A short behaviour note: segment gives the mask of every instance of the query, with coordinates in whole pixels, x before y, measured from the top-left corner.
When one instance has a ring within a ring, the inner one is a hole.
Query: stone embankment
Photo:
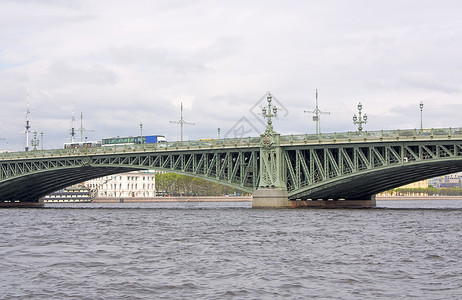
[[[115,197],[98,197],[93,200],[93,202],[98,203],[110,203],[127,202],[125,203],[134,202],[179,202],[252,202],[252,196],[243,196],[239,197],[235,196],[228,196],[206,197],[191,197],[186,196],[182,197],[154,197],[150,198],[142,197],[127,197],[123,198]],[[377,196],[375,200],[462,200],[462,196]]]
[[[127,203],[132,202],[194,202],[252,202],[252,196],[240,196],[242,197],[234,196],[228,196],[206,197],[192,197],[184,196],[182,197],[154,197],[150,198],[142,197],[127,197],[123,198],[115,197],[104,197],[106,198],[99,197],[95,198],[92,202],[99,203],[114,203],[123,202]]]
[[[462,196],[376,196],[376,200],[462,200]]]

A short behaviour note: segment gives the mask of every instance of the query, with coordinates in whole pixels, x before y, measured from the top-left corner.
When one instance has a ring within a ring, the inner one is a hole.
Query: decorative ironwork
[[[356,125],[358,125],[358,131],[361,132],[363,128],[362,125],[367,123],[367,116],[365,113],[362,117],[362,106],[361,102],[359,102],[358,107],[358,116],[357,118],[356,113],[353,117],[353,123]]]
[[[272,103],[272,96],[269,92],[267,96],[268,108],[264,107],[262,109],[262,114],[264,118],[267,118],[267,128],[266,126],[265,134],[266,134],[270,135],[275,133],[274,129],[273,129],[271,117],[277,117],[277,107],[273,106],[272,107],[271,101]]]

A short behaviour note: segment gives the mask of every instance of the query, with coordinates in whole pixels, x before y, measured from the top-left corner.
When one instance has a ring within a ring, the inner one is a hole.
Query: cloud
[[[17,134],[24,128],[26,102],[32,106],[31,123],[34,130],[44,131],[48,145],[59,146],[68,137],[72,110],[84,113],[84,126],[95,130],[88,138],[97,139],[109,136],[137,134],[142,121],[147,132],[166,135],[169,140],[180,139],[179,126],[168,122],[179,119],[179,102],[185,102],[184,119],[197,125],[185,128],[185,139],[215,137],[219,126],[222,133],[229,131],[243,118],[254,124],[262,124],[252,110],[266,91],[271,91],[290,114],[274,119],[273,126],[282,133],[313,133],[316,127],[310,116],[303,111],[315,109],[315,90],[319,89],[319,108],[332,114],[321,117],[321,131],[355,130],[352,117],[360,100],[369,119],[366,129],[373,130],[420,126],[418,103],[425,101],[425,127],[458,126],[460,118],[453,112],[461,100],[462,52],[461,20],[458,14],[462,6],[458,1],[396,1],[379,2],[361,1],[231,1],[89,1],[85,0],[61,1],[3,1],[0,16],[0,93],[3,110],[0,114],[5,125],[0,128],[0,136],[7,137],[8,147],[22,149],[24,136]],[[26,98],[27,90],[31,91],[31,96]]]
[[[98,65],[94,65],[86,67],[80,67],[65,61],[52,61],[48,68],[46,76],[48,77],[48,82],[52,82],[59,86],[74,85],[107,85],[105,84],[114,85],[117,81],[117,75],[112,71],[103,66]]]

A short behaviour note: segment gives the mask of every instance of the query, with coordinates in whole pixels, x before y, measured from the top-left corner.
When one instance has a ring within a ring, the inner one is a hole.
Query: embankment
[[[462,196],[378,196],[377,195],[376,200],[462,200]]]
[[[183,197],[154,197],[150,198],[140,197],[127,197],[123,198],[115,197],[95,198],[92,202],[99,203],[114,203],[123,202],[127,203],[132,202],[185,202],[252,202],[252,196],[247,196],[237,197],[233,196],[201,197],[191,197],[185,196]]]

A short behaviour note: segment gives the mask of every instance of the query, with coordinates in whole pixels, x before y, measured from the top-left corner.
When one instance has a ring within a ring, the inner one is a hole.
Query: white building
[[[155,178],[155,172],[151,171],[135,171],[133,172],[116,174],[91,180],[85,182],[85,185],[91,189],[97,189],[98,191],[97,197],[103,198],[108,197],[128,198],[129,197],[156,197]]]

